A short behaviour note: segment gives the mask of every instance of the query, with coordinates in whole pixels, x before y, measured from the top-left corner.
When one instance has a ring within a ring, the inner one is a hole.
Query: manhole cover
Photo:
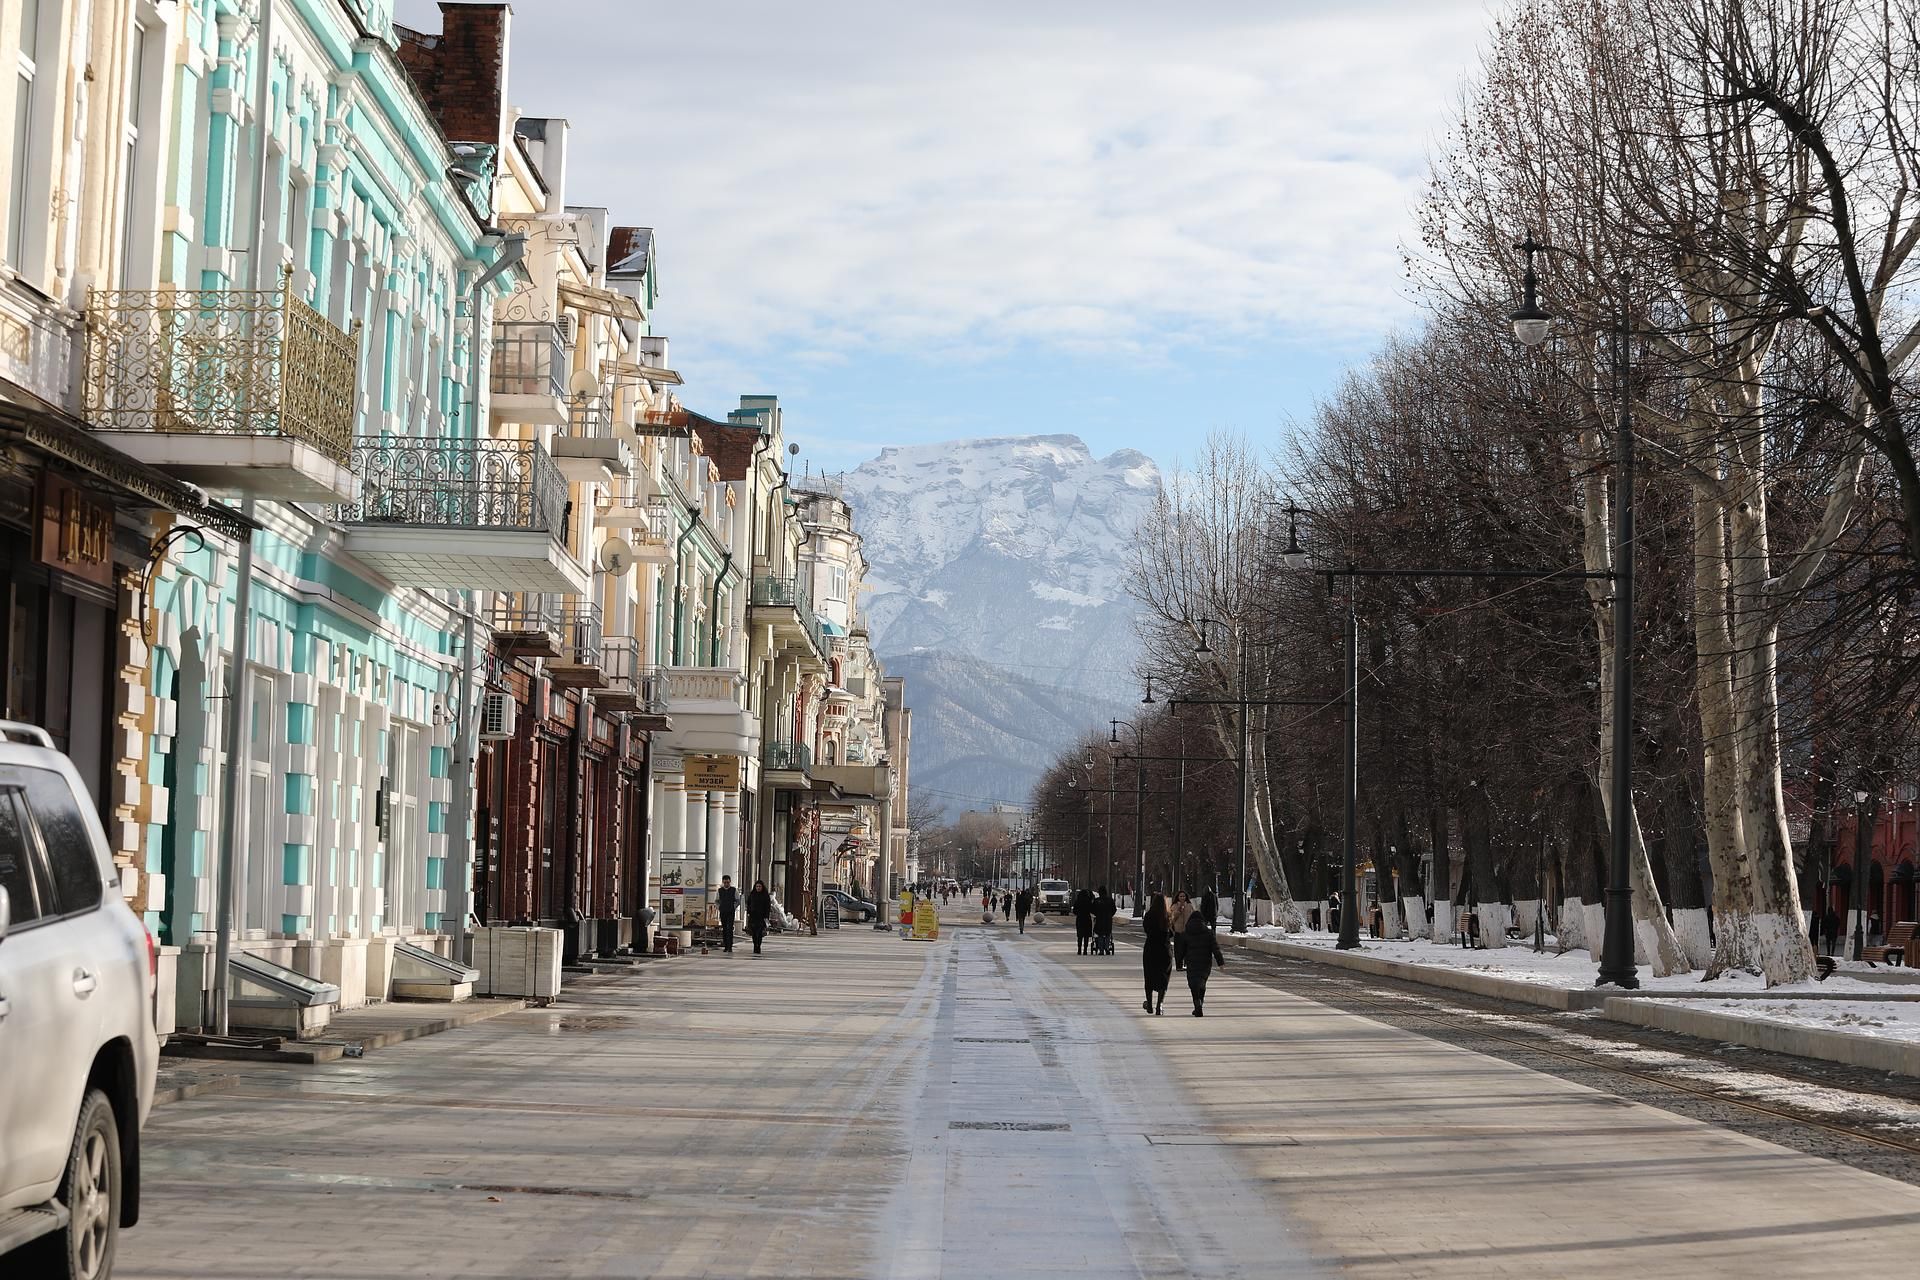
[[[954,1043],[980,1044],[1026,1044],[1031,1042],[1025,1037],[954,1037]]]
[[[1069,1131],[1071,1126],[1067,1123],[1049,1122],[987,1121],[950,1121],[949,1126],[950,1130],[1035,1132],[1044,1131]]]

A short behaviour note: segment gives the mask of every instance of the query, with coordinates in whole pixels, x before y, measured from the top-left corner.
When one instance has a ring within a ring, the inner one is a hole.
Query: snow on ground
[[[1360,953],[1401,963],[1482,973],[1505,979],[1564,989],[1582,989],[1594,986],[1597,965],[1585,948],[1555,954],[1555,940],[1549,936],[1545,953],[1533,952],[1530,940],[1498,949],[1473,949],[1422,940],[1361,940]],[[1765,983],[1758,975],[1740,973],[1726,974],[1703,987],[1703,970],[1657,979],[1643,967],[1640,971],[1642,990],[1659,991],[1763,992]],[[1843,969],[1824,982],[1816,980],[1772,988],[1774,995],[1802,993],[1823,995],[1856,994],[1868,999],[1894,994],[1920,994],[1920,986],[1893,986],[1850,978]],[[1323,931],[1286,932],[1270,925],[1249,930],[1250,936],[1308,946],[1334,948],[1336,935]]]
[[[1920,1042],[1920,1001],[1840,1001],[1730,1000],[1688,1000],[1685,1007],[1739,1018],[1743,1020],[1788,1025],[1912,1043]],[[1677,1006],[1683,1002],[1662,1000],[1654,1003]]]

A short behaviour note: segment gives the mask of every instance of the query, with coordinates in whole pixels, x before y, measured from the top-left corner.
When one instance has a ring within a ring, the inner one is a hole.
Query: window
[[[149,40],[147,26],[135,21],[130,46],[130,67],[124,115],[122,148],[123,154],[120,265],[121,287],[138,287],[133,264],[142,256],[136,234],[143,221],[138,215],[141,208],[144,182],[140,136],[140,125],[146,98],[146,64]]]
[[[828,600],[843,601],[847,599],[848,581],[848,573],[846,567],[837,565],[829,565],[827,570],[828,580]]]
[[[25,820],[22,793],[17,786],[0,787],[0,887],[5,889],[9,898],[11,922],[13,927],[35,920],[43,914],[40,904],[40,885],[30,848],[30,832]]]
[[[62,775],[47,769],[23,769],[21,773],[28,808],[41,839],[53,881],[54,897],[61,915],[89,910],[101,904],[102,882],[97,848],[73,791]]]
[[[41,0],[22,0],[18,57],[7,232],[7,260],[17,269],[21,267],[26,253],[33,170],[38,162],[33,128],[41,26]]]

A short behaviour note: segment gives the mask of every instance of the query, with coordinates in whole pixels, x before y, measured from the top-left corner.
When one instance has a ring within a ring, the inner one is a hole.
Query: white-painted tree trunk
[[[1489,949],[1503,948],[1508,945],[1506,930],[1511,920],[1511,909],[1506,903],[1479,903],[1475,907],[1479,923],[1480,940],[1483,946]]]
[[[1585,909],[1580,897],[1570,897],[1563,901],[1560,911],[1557,935],[1558,947],[1561,952],[1583,948],[1586,944]]]
[[[1383,901],[1379,904],[1381,913],[1381,935],[1384,940],[1398,940],[1402,935],[1402,923],[1400,917],[1400,905],[1398,901]]]
[[[1693,969],[1702,970],[1708,968],[1712,962],[1713,952],[1709,922],[1710,913],[1704,908],[1686,908],[1673,911],[1673,929]]]
[[[1437,942],[1448,944],[1453,942],[1455,930],[1454,917],[1454,904],[1449,900],[1435,900],[1431,936]]]
[[[1594,963],[1600,962],[1604,943],[1605,919],[1605,908],[1603,903],[1585,903],[1583,907],[1585,927],[1585,944]]]
[[[1536,926],[1540,924],[1540,912],[1543,904],[1542,900],[1520,899],[1514,905],[1514,923],[1521,933],[1523,945],[1531,946]]]
[[[1408,896],[1401,899],[1405,907],[1408,937],[1415,939],[1429,938],[1431,934],[1431,927],[1426,917],[1426,905],[1424,897]]]

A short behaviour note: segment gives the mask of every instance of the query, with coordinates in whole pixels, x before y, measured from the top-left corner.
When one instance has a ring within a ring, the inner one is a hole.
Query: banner
[[[913,912],[912,940],[930,941],[939,939],[938,903],[931,898],[920,899]]]

